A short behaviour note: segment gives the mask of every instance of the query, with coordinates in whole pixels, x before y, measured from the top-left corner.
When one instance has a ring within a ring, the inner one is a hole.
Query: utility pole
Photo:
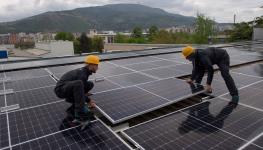
[[[234,25],[236,22],[236,14],[234,14]]]

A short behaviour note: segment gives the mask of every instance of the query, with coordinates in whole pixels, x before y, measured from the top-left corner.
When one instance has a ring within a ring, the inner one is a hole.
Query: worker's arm
[[[197,66],[195,61],[192,62],[193,67],[191,79],[193,82],[196,78],[198,73],[198,64]]]
[[[213,79],[214,71],[213,65],[211,61],[207,56],[203,56],[200,60],[203,65],[204,65],[207,70],[207,84],[206,82],[207,85],[211,85]]]

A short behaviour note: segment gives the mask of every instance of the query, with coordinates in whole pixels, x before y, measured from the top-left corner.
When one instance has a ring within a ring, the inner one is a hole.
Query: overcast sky
[[[254,19],[254,17],[261,16],[263,15],[263,8],[259,8],[263,5],[263,0],[1,0],[0,5],[0,22],[12,21],[38,14],[48,11],[56,11],[72,9],[80,7],[99,6],[108,4],[125,3],[137,3],[157,8],[160,8],[172,13],[177,13],[188,16],[195,16],[197,12],[200,12],[211,18],[218,22],[233,22],[233,15],[236,14],[237,16],[237,22],[245,21],[249,21]]]

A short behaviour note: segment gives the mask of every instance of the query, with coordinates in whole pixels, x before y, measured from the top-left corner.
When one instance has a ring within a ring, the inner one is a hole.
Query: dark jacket
[[[196,49],[195,56],[194,54],[194,59],[192,62],[193,65],[192,78],[190,79],[195,80],[198,74],[198,71],[201,69],[207,70],[208,74],[207,80],[207,84],[211,85],[213,77],[214,72],[213,65],[218,64],[222,61],[227,54],[226,50],[219,48],[209,47],[211,48],[203,49]]]
[[[76,69],[68,72],[63,75],[57,83],[55,89],[55,90],[59,88],[65,84],[66,82],[71,81],[81,80],[83,84],[85,93],[89,88],[87,83],[89,76],[93,73],[86,67],[81,67],[83,68]]]

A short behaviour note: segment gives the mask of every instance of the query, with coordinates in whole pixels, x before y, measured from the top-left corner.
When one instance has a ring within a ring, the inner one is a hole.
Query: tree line
[[[98,52],[102,53],[102,52],[104,48],[104,41],[102,37],[95,36],[92,38],[87,37],[86,33],[83,32],[80,37],[76,38],[75,38],[73,34],[69,32],[60,32],[56,34],[55,39],[56,40],[60,40],[67,41],[65,40],[72,41],[73,41],[74,53],[76,54],[87,53],[94,52]]]

